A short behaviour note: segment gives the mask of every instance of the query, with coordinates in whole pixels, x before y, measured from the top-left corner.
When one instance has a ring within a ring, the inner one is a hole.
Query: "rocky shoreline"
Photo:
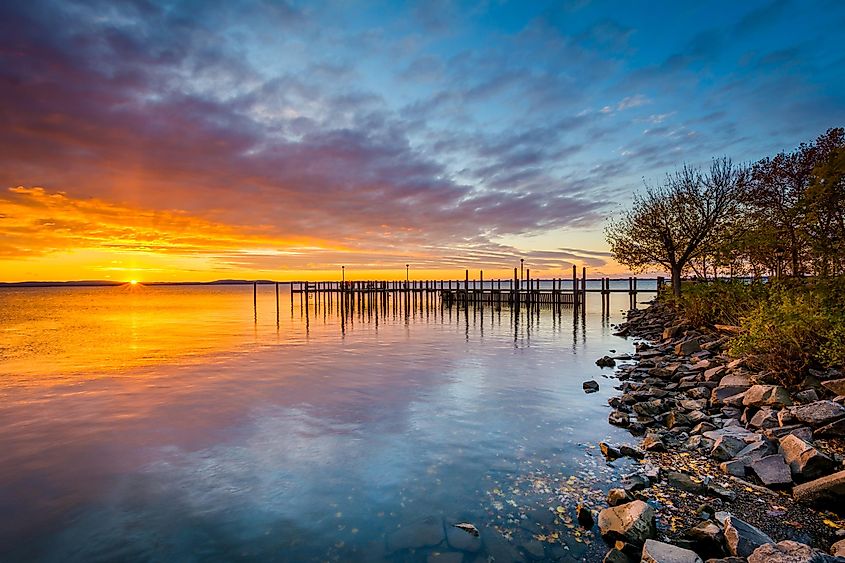
[[[777,385],[769,374],[751,368],[746,358],[729,358],[723,349],[736,328],[718,326],[710,331],[690,326],[667,305],[656,301],[646,309],[629,311],[627,322],[618,326],[617,336],[636,338],[636,354],[599,358],[598,367],[614,368],[620,394],[610,399],[609,423],[625,428],[640,440],[639,446],[599,444],[607,462],[626,457],[638,460],[637,469],[608,493],[607,506],[599,511],[597,521],[601,536],[612,546],[603,559],[608,563],[644,562],[663,563],[725,562],[782,563],[845,561],[845,522],[833,509],[845,514],[845,469],[843,463],[845,424],[845,379],[840,372],[815,373],[794,390]],[[584,383],[586,393],[597,389],[596,381]]]

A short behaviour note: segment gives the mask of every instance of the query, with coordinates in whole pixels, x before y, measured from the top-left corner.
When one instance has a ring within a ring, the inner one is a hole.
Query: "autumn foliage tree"
[[[735,233],[742,206],[746,172],[733,165],[729,158],[713,160],[707,171],[688,166],[667,177],[661,185],[647,186],[643,193],[636,194],[632,208],[611,222],[606,229],[606,237],[615,260],[635,271],[640,271],[650,266],[664,266],[671,274],[672,288],[674,295],[680,295],[682,273],[694,260],[719,251],[730,233]]]

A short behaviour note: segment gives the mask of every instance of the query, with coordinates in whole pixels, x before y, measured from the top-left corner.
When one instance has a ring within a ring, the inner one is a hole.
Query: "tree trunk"
[[[671,269],[671,278],[672,290],[675,297],[680,297],[681,293],[681,275],[682,267],[678,265],[674,265]]]

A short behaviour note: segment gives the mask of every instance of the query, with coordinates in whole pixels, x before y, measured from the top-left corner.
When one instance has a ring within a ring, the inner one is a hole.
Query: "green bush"
[[[762,283],[748,283],[740,281],[714,281],[705,283],[690,283],[684,284],[681,297],[677,298],[670,296],[666,296],[674,305],[679,315],[687,320],[691,325],[699,327],[719,324],[730,325],[738,325],[743,317],[751,310],[765,297],[767,290]]]
[[[792,280],[770,284],[766,289],[766,297],[758,301],[741,320],[742,333],[731,343],[731,353],[735,355],[751,355],[758,367],[772,370],[784,384],[798,383],[809,368],[842,368],[845,363],[845,278],[818,281]]]

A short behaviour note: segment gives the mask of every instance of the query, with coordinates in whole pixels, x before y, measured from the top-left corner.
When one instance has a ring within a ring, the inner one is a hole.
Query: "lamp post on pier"
[[[521,258],[520,261],[520,281],[524,281],[524,258]]]
[[[342,285],[345,285],[345,265],[343,265],[341,266],[342,270]]]
[[[409,264],[406,264],[406,290],[409,286]]]

